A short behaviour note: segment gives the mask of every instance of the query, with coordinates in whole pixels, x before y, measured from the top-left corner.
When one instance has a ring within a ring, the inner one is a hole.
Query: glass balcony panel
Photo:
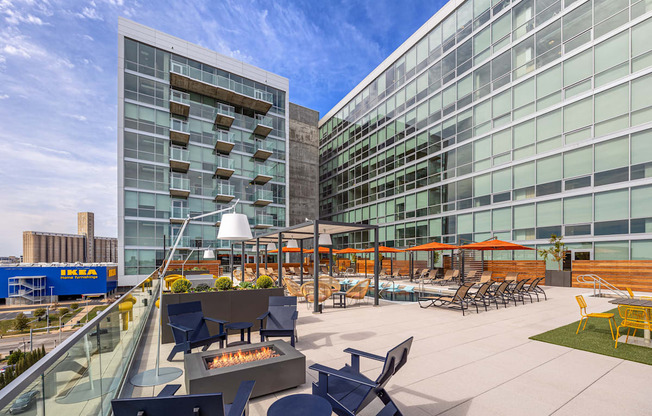
[[[225,154],[229,154],[233,148],[235,144],[235,133],[225,130],[218,130],[215,134],[215,150],[219,153]]]
[[[272,131],[273,127],[273,121],[271,117],[258,114],[254,121],[254,134],[260,136],[265,137]]]
[[[218,103],[216,109],[215,108],[214,124],[228,128],[230,128],[233,123],[235,119],[235,111],[234,107],[223,103]]]
[[[187,162],[191,161],[190,160],[189,154],[189,150],[179,147],[172,146],[170,150],[170,159],[178,161]]]
[[[185,133],[189,133],[189,126],[187,122],[185,121],[174,118],[170,119],[170,129],[173,130]]]
[[[263,228],[269,228],[273,226],[273,218],[270,214],[257,213],[255,217],[254,224],[254,228],[260,229]]]
[[[181,104],[186,105],[190,105],[190,100],[189,95],[188,93],[172,89],[171,91],[170,89],[170,101]]]

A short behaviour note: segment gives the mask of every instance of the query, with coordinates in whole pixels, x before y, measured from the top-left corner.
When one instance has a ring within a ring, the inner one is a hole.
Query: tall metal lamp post
[[[234,212],[223,215],[219,229],[217,239],[222,240],[227,240],[244,241],[252,238],[252,234],[247,216],[239,213],[235,213],[235,208],[239,201],[239,198],[232,206],[212,212],[193,217],[188,216],[185,220],[175,240],[174,245],[166,262],[161,277],[165,275],[179,243],[189,222],[227,211],[232,210]],[[183,370],[172,367],[160,367],[161,330],[162,322],[157,322],[158,326],[158,333],[156,365],[154,369],[148,370],[135,375],[131,380],[132,384],[139,387],[160,385],[165,384],[179,377],[183,374]],[[159,281],[159,304],[162,308],[163,282]]]

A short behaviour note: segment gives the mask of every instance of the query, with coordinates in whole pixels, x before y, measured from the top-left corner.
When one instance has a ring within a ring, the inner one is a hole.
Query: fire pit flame
[[[209,369],[213,369],[226,367],[249,362],[263,360],[280,356],[272,347],[262,347],[254,350],[246,351],[239,350],[233,353],[226,353],[215,357],[211,360],[208,360],[207,364]]]

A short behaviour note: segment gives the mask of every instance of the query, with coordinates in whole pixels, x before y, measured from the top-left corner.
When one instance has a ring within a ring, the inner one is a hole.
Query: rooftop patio
[[[299,303],[298,340],[296,346],[306,357],[307,366],[316,363],[338,368],[349,360],[344,348],[352,347],[385,356],[388,350],[410,336],[415,337],[407,364],[389,383],[387,390],[405,415],[514,415],[637,414],[644,413],[650,408],[648,390],[642,387],[652,376],[651,366],[531,340],[529,337],[578,320],[579,316],[575,295],[583,293],[591,311],[603,311],[614,308],[606,298],[591,297],[587,289],[547,287],[548,300],[464,315],[460,311],[441,308],[420,309],[416,303],[398,303],[382,301],[379,307],[362,304],[335,310],[328,301],[323,314],[313,314],[305,303]],[[153,324],[158,321],[158,310],[154,310],[148,321],[127,380],[134,374],[154,367],[156,352],[156,328]],[[284,395],[311,392],[311,381],[316,381],[316,373],[307,370],[306,385],[251,400],[251,415],[265,415],[270,405]],[[163,387],[135,387],[125,381],[122,397],[155,396]],[[363,371],[373,379],[378,375],[380,364],[363,359]],[[360,414],[371,415],[381,407],[379,400]],[[169,365],[183,369],[183,358],[180,353]],[[173,344],[164,344],[160,355],[166,356]],[[252,342],[258,342],[258,333],[252,335]],[[183,384],[183,377],[171,382]],[[177,395],[186,393],[183,385]]]

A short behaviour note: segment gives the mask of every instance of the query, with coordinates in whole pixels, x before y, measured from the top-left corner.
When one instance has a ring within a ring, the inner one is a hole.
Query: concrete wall
[[[289,197],[288,205],[289,215],[289,226],[305,222],[305,218],[313,219],[318,218],[318,181],[319,156],[318,145],[319,141],[317,124],[319,120],[319,112],[291,103],[289,109]]]
[[[23,262],[28,263],[44,263],[57,262],[69,263],[80,262],[102,262],[117,263],[117,247],[118,243],[116,238],[94,237],[95,257],[86,259],[85,255],[86,237],[82,235],[74,235],[47,233],[27,231],[23,233]]]

